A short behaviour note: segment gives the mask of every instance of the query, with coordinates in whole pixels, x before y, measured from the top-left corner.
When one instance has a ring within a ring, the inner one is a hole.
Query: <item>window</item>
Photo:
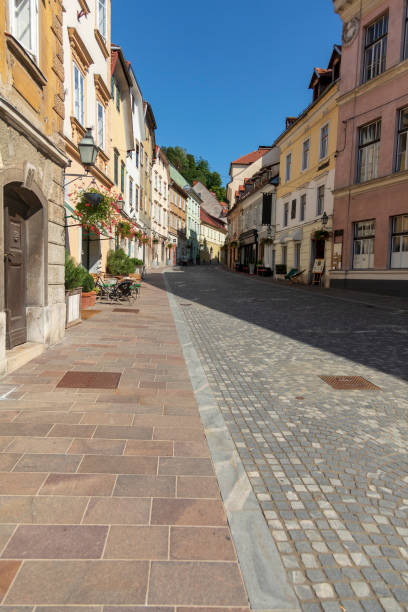
[[[119,155],[117,151],[115,149],[114,154],[114,181],[115,185],[118,185],[118,176],[119,168],[118,170],[119,159]]]
[[[327,157],[328,153],[328,147],[329,129],[329,125],[327,124],[321,128],[320,133],[320,159]]]
[[[135,164],[137,168],[139,165],[139,144],[136,143],[135,148]]]
[[[323,185],[318,187],[317,194],[317,200],[316,215],[319,216],[323,214],[324,210],[324,208],[325,186]]]
[[[291,153],[286,156],[285,176],[285,181],[289,181],[290,180],[291,172],[291,167],[292,157]]]
[[[125,165],[123,161],[121,163],[121,183],[120,188],[122,193],[124,193],[125,185]]]
[[[74,115],[81,125],[84,125],[85,120],[84,119],[84,77],[75,63],[73,63],[74,89]]]
[[[119,112],[120,112],[120,90],[117,84],[116,85],[116,107]]]
[[[136,185],[135,194],[135,210],[138,210],[139,206],[139,189]]]
[[[302,243],[299,242],[295,243],[294,254],[294,267],[298,269],[300,268],[300,260],[301,248],[301,244]]]
[[[102,149],[104,149],[105,127],[104,107],[97,101],[97,145]]]
[[[154,186],[156,190],[158,186],[158,178],[156,173],[155,175]]]
[[[296,218],[297,200],[292,200],[291,209],[291,219],[296,219]]]
[[[144,160],[144,151],[143,144],[141,144],[140,147],[141,154],[140,155],[140,165],[143,166]]]
[[[302,155],[302,171],[306,170],[309,166],[309,162],[310,144],[310,138],[309,138],[303,142]]]
[[[398,132],[397,149],[396,171],[408,170],[408,107],[399,112]]]
[[[404,53],[403,58],[406,59],[408,58],[408,2],[406,3],[405,14],[405,26],[404,45]]]
[[[288,225],[288,217],[289,207],[289,203],[285,203],[284,206],[284,212],[283,225],[284,227]]]
[[[392,217],[392,233],[391,256],[391,268],[408,268],[408,214]]]
[[[98,22],[98,29],[103,38],[106,40],[107,36],[106,33],[107,29],[106,24],[106,0],[97,0],[97,10],[98,16],[97,14]]]
[[[366,82],[379,75],[385,70],[387,44],[388,22],[388,15],[384,15],[365,29],[364,67],[363,76],[363,81]]]
[[[129,179],[129,204],[132,208],[133,204],[133,181],[130,177]]]
[[[282,258],[281,264],[285,265],[287,264],[287,246],[282,246],[281,252]]]
[[[148,155],[145,151],[144,158],[145,156],[145,172],[147,173],[149,169],[148,166]]]
[[[374,218],[373,220],[362,221],[354,224],[354,245],[353,268],[360,269],[372,268],[374,265],[374,243],[376,222]]]
[[[303,194],[300,199],[300,221],[304,221],[305,220],[306,206],[306,194]]]
[[[37,0],[11,0],[10,5],[10,12],[11,30],[12,34],[36,62],[38,60],[38,5]]]
[[[358,182],[364,182],[373,179],[377,177],[380,138],[381,134],[381,121],[379,120],[363,127],[359,128],[359,140],[358,161],[357,178]]]

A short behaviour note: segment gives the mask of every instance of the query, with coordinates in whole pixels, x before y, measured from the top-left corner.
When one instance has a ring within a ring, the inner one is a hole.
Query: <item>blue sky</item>
[[[212,169],[218,171],[226,182],[230,161],[262,145],[270,145],[283,129],[285,117],[297,115],[311,101],[311,91],[307,89],[314,66],[327,67],[333,44],[341,42],[341,19],[333,12],[332,0],[251,0],[208,0],[198,3],[185,0],[158,0],[154,2],[134,0],[112,0],[112,42],[121,45],[127,59],[131,61],[144,96],[151,104],[158,124],[157,143],[163,146],[182,146],[192,153],[208,160]]]

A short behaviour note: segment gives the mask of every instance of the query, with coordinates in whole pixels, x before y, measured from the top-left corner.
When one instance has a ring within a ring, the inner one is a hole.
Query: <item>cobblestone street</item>
[[[408,420],[408,377],[407,312],[391,303],[371,304],[340,299],[231,273],[216,267],[198,267],[167,273],[166,277],[189,329],[190,335],[270,529],[302,609],[306,611],[408,610]],[[376,390],[335,390],[319,376],[361,376],[380,388]]]

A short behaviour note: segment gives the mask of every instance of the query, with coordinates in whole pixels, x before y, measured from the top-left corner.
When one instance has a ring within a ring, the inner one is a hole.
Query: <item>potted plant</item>
[[[81,266],[78,266],[68,252],[65,252],[65,279],[66,313],[66,328],[67,328],[80,322],[81,318],[80,309],[80,305],[82,289],[81,285],[82,281],[82,271]]]
[[[153,238],[152,242],[154,243],[152,244],[157,244],[161,241],[157,238]]]
[[[136,261],[142,261],[133,259],[127,256],[123,249],[118,249],[109,251],[107,257],[107,262],[106,267],[108,272],[114,276],[126,276],[135,272],[136,266]]]
[[[95,290],[95,284],[93,278],[85,268],[82,268],[82,279],[81,283],[82,287],[81,302],[81,310],[86,309],[95,305],[97,292]]]

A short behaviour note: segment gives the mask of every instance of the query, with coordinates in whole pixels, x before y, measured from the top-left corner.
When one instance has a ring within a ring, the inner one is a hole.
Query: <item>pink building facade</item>
[[[408,296],[408,0],[333,0],[335,10],[343,21],[342,76],[340,83],[338,136],[334,198],[333,237],[333,268],[330,274],[330,286]]]

